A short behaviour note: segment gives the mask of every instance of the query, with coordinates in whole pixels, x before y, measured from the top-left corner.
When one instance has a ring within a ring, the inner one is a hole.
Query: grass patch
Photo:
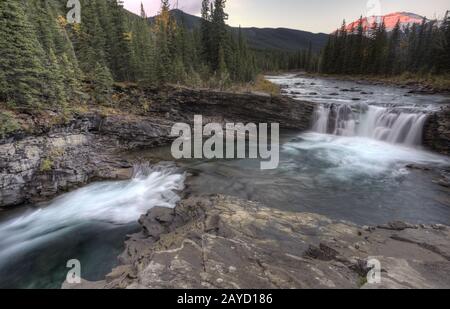
[[[255,80],[249,83],[245,84],[240,84],[231,86],[229,90],[235,92],[245,92],[249,93],[254,92],[260,92],[272,95],[273,96],[278,96],[281,94],[281,90],[280,86],[273,83],[269,81],[262,75],[258,75]]]
[[[255,92],[256,91],[267,93],[276,96],[281,94],[281,91],[280,86],[273,83],[264,78],[264,76],[260,75],[256,78],[256,79],[252,88]]]
[[[368,283],[367,277],[360,276],[358,279],[358,287],[361,288],[366,284]]]
[[[395,83],[402,84],[413,84],[415,83],[424,86],[432,88],[439,91],[450,91],[450,75],[443,75],[425,74],[423,75],[407,73],[402,73],[404,74],[394,77],[386,78],[386,80],[391,81]]]

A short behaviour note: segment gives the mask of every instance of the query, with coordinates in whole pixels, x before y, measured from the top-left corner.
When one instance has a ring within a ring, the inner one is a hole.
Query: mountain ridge
[[[261,50],[295,51],[308,49],[311,41],[312,50],[318,52],[326,45],[329,35],[324,33],[314,33],[295,29],[283,28],[284,27],[275,28],[241,27],[241,31],[251,48]],[[201,18],[187,13],[178,9],[174,9],[170,11],[172,15],[179,22],[183,23],[187,28],[192,30],[200,26]],[[228,26],[236,34],[240,28]],[[154,21],[156,16],[154,16],[149,18],[150,22]]]

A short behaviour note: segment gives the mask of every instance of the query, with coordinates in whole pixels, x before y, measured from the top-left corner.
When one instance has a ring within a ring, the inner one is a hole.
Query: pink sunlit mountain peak
[[[421,24],[424,18],[424,17],[417,14],[406,12],[396,12],[380,16],[376,16],[364,17],[362,20],[363,28],[365,32],[370,30],[374,23],[379,24],[384,21],[387,31],[392,31],[397,23],[400,22],[401,29],[405,29],[407,26],[411,26],[414,24]],[[347,31],[356,31],[359,25],[360,21],[359,19],[347,25]]]

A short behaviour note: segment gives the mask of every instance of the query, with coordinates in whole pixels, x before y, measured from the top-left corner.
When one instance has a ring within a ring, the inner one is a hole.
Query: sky
[[[450,10],[450,0],[445,0],[227,0],[226,11],[230,17],[227,23],[232,26],[253,27],[269,27],[274,28],[283,27],[308,31],[329,33],[337,29],[345,18],[349,23],[357,19],[361,15],[374,15],[378,13],[385,14],[402,11],[415,13],[429,18],[442,17],[446,10]],[[139,14],[141,1],[143,2],[148,16],[156,15],[160,5],[160,0],[124,0],[125,8]],[[190,14],[199,15],[202,0],[178,0],[178,8]],[[177,0],[171,0],[172,7],[176,6]]]

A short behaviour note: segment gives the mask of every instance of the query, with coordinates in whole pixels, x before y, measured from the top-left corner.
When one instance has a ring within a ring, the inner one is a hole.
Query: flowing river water
[[[415,95],[402,88],[290,75],[267,77],[282,86],[288,96],[317,103],[316,115],[310,132],[302,133],[286,131],[280,135],[280,164],[278,169],[262,171],[258,160],[179,160],[176,167],[169,165],[160,165],[156,167],[138,166],[134,178],[129,181],[96,183],[62,196],[44,205],[37,205],[3,213],[0,219],[0,287],[60,287],[67,271],[66,262],[71,259],[81,260],[83,278],[90,280],[101,280],[117,262],[116,256],[121,252],[126,235],[139,229],[136,222],[140,215],[155,206],[174,207],[179,198],[176,193],[183,188],[193,194],[227,194],[261,202],[268,206],[295,212],[313,212],[323,214],[335,219],[351,221],[360,224],[378,224],[399,220],[415,223],[438,223],[450,225],[450,190],[434,182],[436,175],[430,171],[407,168],[411,164],[428,166],[434,170],[449,169],[450,159],[424,150],[421,146],[422,131],[428,113],[450,103],[449,97],[437,95]],[[172,160],[169,146],[126,154],[129,159],[154,162]]]

